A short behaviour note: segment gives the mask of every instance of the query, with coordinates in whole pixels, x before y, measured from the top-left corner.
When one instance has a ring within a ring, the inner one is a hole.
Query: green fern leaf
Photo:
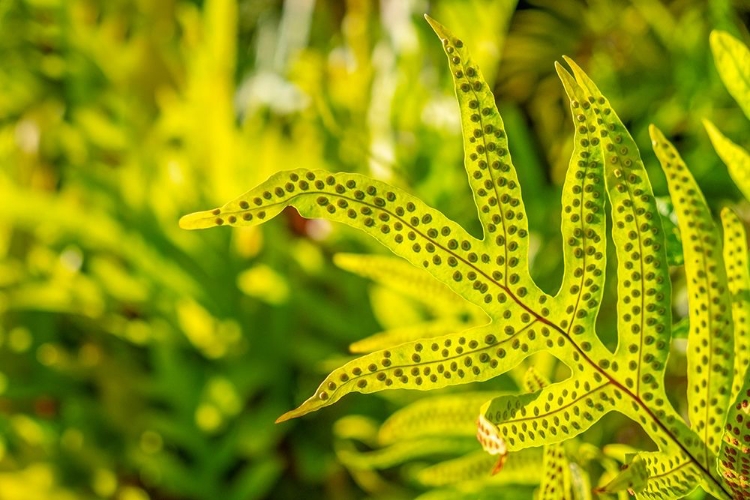
[[[476,310],[475,306],[461,299],[448,287],[402,259],[386,256],[347,254],[340,253],[334,256],[334,262],[338,267],[386,286],[426,305],[432,309],[443,312],[447,310],[457,314],[469,308]]]
[[[568,461],[564,449],[561,445],[553,445],[546,448],[544,455],[542,481],[540,488],[539,500],[566,500],[570,498],[574,498],[571,492],[571,476]]]
[[[615,408],[607,394],[611,389],[610,382],[602,381],[596,383],[582,382],[576,377],[563,382],[553,384],[533,394],[503,396],[496,398],[482,409],[483,416],[495,424],[509,451],[516,451],[529,447],[541,446],[548,443],[556,443],[574,437],[587,429],[605,414]]]
[[[396,328],[391,329],[377,333],[350,344],[349,348],[350,352],[358,354],[370,353],[370,352],[421,339],[428,339],[439,336],[443,336],[472,326],[476,323],[473,321],[466,322],[454,317],[448,317],[429,322],[421,323],[404,327]]]
[[[724,227],[724,253],[729,281],[729,288],[733,298],[732,307],[735,332],[735,357],[732,396],[732,404],[729,408],[719,453],[719,472],[736,500],[750,496],[750,417],[750,334],[748,330],[748,317],[750,313],[750,274],[748,270],[748,255],[746,234],[743,226],[738,217],[730,209],[724,209],[721,214]]]
[[[526,353],[510,346],[514,340],[497,340],[493,326],[483,326],[455,334],[402,344],[393,348],[375,352],[356,359],[333,371],[323,382],[314,395],[297,408],[279,417],[278,422],[298,417],[332,404],[350,392],[370,393],[392,388],[408,388],[420,390],[439,389],[453,384],[487,380],[504,373],[522,361]],[[506,364],[501,364],[490,353],[503,349],[507,346]]]
[[[710,34],[710,43],[717,69],[724,84],[729,92],[741,107],[747,117],[750,118],[750,52],[744,44],[726,32],[715,30]]]
[[[750,200],[750,154],[743,148],[739,146],[726,137],[708,120],[704,120],[704,124],[714,148],[721,159],[727,167],[731,177],[746,199]]]
[[[570,100],[575,129],[575,146],[563,189],[564,273],[561,288],[553,298],[539,289],[529,275],[527,222],[518,179],[509,154],[506,134],[492,95],[463,43],[443,26],[427,18],[442,42],[450,64],[464,132],[465,165],[485,238],[480,240],[404,191],[360,175],[298,170],[279,173],[248,193],[218,209],[189,215],[180,220],[182,227],[192,229],[224,225],[254,225],[268,220],[287,206],[294,206],[305,217],[318,217],[349,224],[374,237],[392,251],[483,310],[490,317],[490,324],[435,337],[408,342],[355,359],[330,374],[312,397],[278,421],[298,417],[331,404],[350,392],[366,393],[401,388],[425,390],[488,379],[507,372],[529,356],[544,349],[570,367],[571,377],[524,396],[503,395],[485,404],[479,418],[478,437],[490,454],[559,443],[583,432],[610,410],[621,412],[642,426],[659,448],[658,454],[639,456],[641,490],[652,497],[661,487],[661,474],[669,474],[667,487],[686,492],[698,482],[718,498],[730,498],[715,469],[722,421],[721,404],[729,395],[729,370],[706,369],[698,373],[699,392],[691,395],[691,430],[670,404],[664,389],[664,374],[671,335],[671,286],[661,220],[646,171],[632,137],[593,82],[569,59],[572,74],[556,66]],[[695,270],[696,250],[685,258],[688,275],[699,277],[715,290],[719,305],[697,315],[691,364],[707,353],[694,344],[704,341],[722,352],[714,356],[732,362],[726,347],[732,336],[724,327],[730,311],[721,255],[714,252],[703,256],[710,268]],[[614,355],[601,342],[594,330],[604,288],[606,244],[605,194],[610,202],[617,259],[618,293],[618,345]],[[720,245],[705,212],[691,213],[676,201],[677,209],[705,228],[708,233],[683,231],[683,240],[696,247],[706,238]],[[687,190],[685,203],[700,196],[697,187],[678,177],[675,184]],[[708,315],[721,315],[709,328],[699,324]],[[717,386],[726,379],[723,391]]]
[[[750,365],[750,273],[748,269],[748,254],[747,243],[744,226],[735,213],[726,207],[721,213],[724,230],[724,258],[728,281],[728,285],[732,298],[732,313],[734,328],[734,368],[731,401],[733,401],[738,395],[745,380],[745,375]]]
[[[462,455],[476,450],[476,443],[462,438],[433,438],[405,441],[371,451],[358,451],[354,446],[340,447],[337,451],[337,455],[341,463],[349,468],[361,470],[382,469],[391,468],[413,460],[422,459],[428,459],[433,460],[439,457]]]
[[[423,304],[434,313],[437,319],[412,325],[390,329],[367,337],[351,344],[350,353],[367,353],[401,344],[406,342],[441,336],[485,323],[487,318],[478,307],[460,298],[449,288],[403,260],[394,257],[351,254],[336,254],[333,261],[343,269],[372,280],[413,299]]]
[[[527,369],[524,375],[523,380],[523,385],[527,392],[537,392],[541,390],[545,387],[549,385],[549,380],[540,373],[537,369],[532,366]]]
[[[500,394],[496,392],[466,392],[456,394],[437,396],[419,400],[393,413],[381,426],[378,435],[379,444],[385,445],[408,439],[413,439],[421,437],[450,435],[473,437],[476,432],[476,419],[477,413],[482,404],[488,400]]]
[[[341,463],[353,470],[371,470],[391,468],[416,459],[433,459],[437,457],[450,457],[466,454],[476,450],[476,442],[468,439],[466,435],[422,435],[404,439],[382,447],[378,447],[377,438],[377,426],[375,422],[368,418],[357,415],[350,415],[340,419],[335,423],[334,432],[336,439],[336,451]],[[368,451],[360,451],[351,441],[359,441],[374,449]]]
[[[545,446],[543,460],[543,473],[541,477],[539,500],[563,500],[581,498],[581,494],[576,495],[573,490],[573,480],[571,472],[571,466],[562,443],[558,443]],[[528,391],[537,392],[542,390],[549,385],[549,381],[531,366],[527,371],[524,378],[524,385]],[[582,471],[578,471],[578,476],[582,478],[586,474]],[[527,450],[523,450],[509,455],[512,457]],[[584,488],[585,492],[590,488]]]
[[[568,465],[571,481],[570,497],[574,500],[591,500],[593,496],[590,478],[588,474],[584,469],[574,462],[570,462]]]
[[[441,487],[459,484],[465,487],[469,486],[467,483],[500,485],[504,484],[527,485],[537,485],[540,481],[539,469],[542,462],[542,454],[540,449],[532,448],[509,456],[505,462],[501,471],[497,474],[490,476],[490,472],[496,464],[497,459],[481,450],[466,455],[458,458],[446,461],[424,468],[416,475],[416,479],[423,485],[429,487]]]
[[[702,464],[707,469],[713,467],[713,459],[719,448],[726,409],[730,401],[733,374],[730,368],[733,363],[732,309],[725,268],[720,243],[721,239],[702,194],[691,174],[675,149],[656,127],[651,126],[650,132],[656,154],[666,175],[669,188],[678,216],[679,227],[685,244],[683,249],[688,286],[690,313],[690,332],[688,338],[688,369],[689,381],[688,402],[691,427],[698,432],[703,443]]]
[[[562,313],[556,326],[573,345],[566,361],[575,373],[569,380],[549,386],[537,394],[502,397],[486,406],[485,416],[500,427],[510,450],[564,440],[581,433],[614,407],[646,424],[650,419],[653,434],[663,433],[646,401],[666,405],[662,382],[669,341],[670,318],[668,304],[670,289],[660,221],[650,186],[634,142],[594,84],[575,64],[570,61],[575,78],[558,66],[558,71],[571,101],[571,107],[576,125],[576,146],[563,190],[563,228],[568,249],[573,248],[566,256],[566,269],[563,285],[555,298],[556,309]],[[617,244],[619,287],[618,298],[620,341],[614,358],[603,347],[593,331],[603,282],[604,216],[602,212],[605,180],[607,191],[613,206],[613,238]],[[655,440],[664,446],[674,437],[661,435]]]
[[[605,493],[626,490],[632,493],[636,493],[639,498],[657,499],[670,498],[682,498],[693,491],[700,480],[700,473],[698,467],[689,459],[675,455],[670,455],[659,452],[650,452],[646,453],[639,453],[611,483],[597,491]]]
[[[750,371],[746,371],[744,377],[744,382],[737,396],[729,410],[726,426],[723,436],[719,457],[719,470],[726,484],[731,491],[734,500],[748,499],[750,495]]]
[[[508,488],[506,485],[501,487],[492,487],[484,488],[478,491],[471,490],[466,491],[455,489],[443,489],[430,491],[419,496],[413,500],[476,500],[479,498],[482,500],[517,500],[527,493],[525,490]]]

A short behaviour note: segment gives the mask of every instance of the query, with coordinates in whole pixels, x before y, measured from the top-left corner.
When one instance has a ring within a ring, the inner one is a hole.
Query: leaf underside
[[[556,65],[569,99],[575,128],[575,145],[563,188],[562,217],[564,271],[560,290],[553,296],[542,292],[529,275],[527,219],[503,124],[491,92],[462,42],[436,21],[428,18],[448,56],[461,116],[466,169],[483,231],[483,239],[474,238],[463,228],[407,192],[361,175],[299,169],[278,173],[259,186],[219,208],[186,216],[179,222],[183,228],[260,225],[281,212],[285,206],[294,206],[303,217],[330,219],[360,229],[488,315],[491,323],[378,349],[331,372],[312,397],[277,421],[298,417],[332,404],[350,392],[368,393],[399,388],[426,390],[485,380],[507,372],[536,351],[548,351],[570,367],[570,379],[544,386],[532,394],[499,396],[484,406],[479,420],[485,431],[485,444],[501,452],[559,443],[583,432],[611,410],[621,412],[640,424],[659,448],[659,452],[640,454],[637,459],[638,481],[615,480],[612,487],[637,489],[643,497],[656,498],[690,492],[698,483],[720,499],[732,496],[715,469],[717,461],[732,383],[732,310],[718,235],[699,189],[676,153],[659,132],[652,130],[657,152],[667,174],[685,246],[685,268],[691,292],[689,354],[692,373],[689,392],[691,429],[670,405],[663,384],[671,334],[671,287],[662,226],[653,191],[634,141],[597,87],[574,62],[566,59],[573,74]],[[604,289],[606,261],[606,229],[605,199],[609,200],[617,263],[618,347],[613,354],[600,341],[594,329]]]
[[[719,456],[719,470],[725,482],[731,491],[735,500],[750,498],[750,376],[746,371],[744,383],[729,410],[727,422],[723,436]]]
[[[656,154],[666,175],[669,188],[678,216],[679,227],[684,241],[685,272],[687,277],[690,313],[690,331],[688,337],[688,402],[691,427],[699,433],[704,444],[703,464],[707,469],[713,465],[713,457],[718,451],[726,409],[729,404],[733,374],[731,370],[733,359],[732,308],[718,230],[714,223],[704,198],[694,179],[675,149],[653,125],[650,131]]]
[[[724,229],[724,253],[727,266],[728,283],[732,298],[732,309],[735,338],[735,356],[731,403],[729,407],[719,452],[719,472],[736,500],[750,497],[750,335],[748,334],[750,310],[750,274],[748,270],[748,260],[747,237],[742,223],[733,211],[725,208],[721,213]]]

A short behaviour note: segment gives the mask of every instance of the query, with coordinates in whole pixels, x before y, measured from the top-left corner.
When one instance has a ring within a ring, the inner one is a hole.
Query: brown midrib
[[[548,320],[521,301],[505,286],[497,282],[486,273],[462,257],[435,241],[413,226],[403,218],[384,208],[364,201],[325,191],[307,191],[303,193],[294,194],[282,202],[257,207],[250,210],[259,210],[266,207],[281,204],[288,205],[290,199],[301,196],[318,194],[340,198],[359,204],[365,205],[388,214],[403,223],[424,238],[476,271],[505,292],[523,309],[535,317],[539,321],[557,331],[568,339],[571,344],[586,362],[621,391],[626,394],[642,408],[656,424],[706,476],[710,478],[717,486],[721,490],[731,499],[732,495],[724,489],[723,485],[692,455],[682,442],[678,440],[656,416],[641,399],[621,384],[597,364],[593,362],[562,328]],[[241,210],[236,213],[245,212],[248,210]]]

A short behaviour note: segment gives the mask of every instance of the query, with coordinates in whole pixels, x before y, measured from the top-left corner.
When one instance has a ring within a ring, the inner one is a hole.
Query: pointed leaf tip
[[[566,91],[575,86],[575,80],[572,74],[561,64],[557,61],[555,61],[554,66],[558,76],[566,89]]]
[[[293,410],[285,413],[278,417],[275,421],[276,425],[287,421],[297,417],[298,415],[295,414],[295,410]]]
[[[325,401],[320,399],[318,395],[319,391],[316,391],[315,395],[309,398],[296,408],[285,413],[276,419],[275,423],[280,423],[307,415],[307,414],[318,410],[330,404],[339,398],[337,398],[331,401]]]
[[[558,75],[562,76],[562,72],[568,73],[567,72],[567,71],[562,64],[561,65],[558,61],[554,61],[554,65],[555,69],[558,74]]]
[[[433,18],[426,14],[424,14],[425,19],[429,24],[441,40],[449,39],[451,35],[450,31],[443,25],[437,21]]]
[[[657,143],[665,140],[665,137],[661,130],[653,124],[649,124],[649,135],[652,142],[652,146],[656,146]]]
[[[563,60],[566,62],[573,72],[573,73],[577,75],[580,74],[585,74],[578,64],[571,58],[570,57],[566,55],[562,55]]]
[[[712,44],[718,43],[718,40],[721,35],[722,31],[714,29],[715,30],[712,30],[709,36],[709,42]]]
[[[218,220],[215,214],[215,210],[204,211],[188,214],[180,218],[178,223],[180,228],[190,230],[203,229],[213,227],[221,224]]]

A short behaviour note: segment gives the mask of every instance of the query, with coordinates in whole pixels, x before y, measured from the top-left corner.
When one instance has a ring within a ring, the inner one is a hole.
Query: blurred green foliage
[[[576,59],[607,94],[633,132],[654,172],[646,129],[653,121],[674,138],[714,208],[742,198],[710,146],[700,120],[709,117],[730,137],[743,137],[747,123],[716,75],[708,42],[709,30],[719,27],[746,41],[748,3],[723,1],[633,1],[395,0],[5,0],[0,3],[0,429],[0,497],[4,500],[115,498],[121,500],[304,498],[349,499],[389,495],[380,480],[350,475],[341,459],[341,435],[333,437],[335,420],[355,413],[377,423],[423,394],[396,393],[375,397],[352,397],[316,416],[276,427],[273,419],[310,393],[351,344],[373,333],[435,320],[436,312],[408,296],[335,267],[334,252],[383,253],[377,245],[351,230],[285,213],[284,222],[245,230],[187,233],[177,228],[178,215],[234,197],[279,170],[297,167],[363,172],[408,189],[470,230],[479,231],[463,170],[459,121],[442,55],[421,15],[428,11],[461,33],[496,92],[513,146],[532,230],[535,279],[551,292],[560,280],[559,190],[572,139],[562,87],[553,78],[553,62],[565,54]],[[627,422],[612,415],[587,434],[586,440],[642,445],[645,437]],[[517,389],[518,376],[482,385],[481,390]],[[685,288],[676,283],[678,317],[685,316]],[[663,176],[653,173],[655,188],[664,194]],[[614,325],[614,306],[600,321]],[[671,385],[680,389],[685,377],[674,374]],[[425,489],[409,485],[406,496]],[[678,369],[685,356],[670,360]]]

